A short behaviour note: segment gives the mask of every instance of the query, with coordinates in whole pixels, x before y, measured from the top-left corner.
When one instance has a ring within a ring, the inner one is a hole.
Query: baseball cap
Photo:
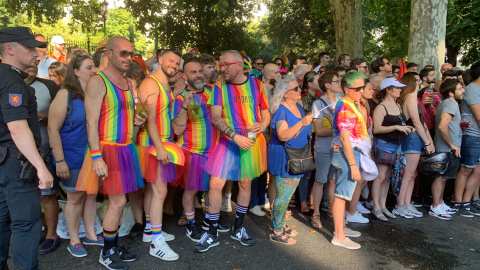
[[[51,41],[52,45],[53,43],[60,44],[66,44],[65,40],[60,36],[54,36]]]
[[[9,27],[7,28],[0,29],[0,43],[15,42],[30,48],[39,47],[43,48],[47,47],[47,43],[38,41],[35,38],[30,28],[26,27]]]
[[[382,90],[386,89],[386,88],[391,86],[398,87],[405,87],[406,85],[400,83],[396,78],[392,77],[388,78],[387,78],[382,81],[380,88]]]

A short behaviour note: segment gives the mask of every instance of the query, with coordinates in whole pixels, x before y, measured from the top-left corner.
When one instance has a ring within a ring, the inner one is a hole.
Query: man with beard
[[[347,54],[341,54],[338,59],[337,64],[338,62],[338,66],[341,66],[345,68],[350,68],[351,60],[350,61],[350,56]],[[340,78],[339,78],[340,80],[342,79]]]
[[[171,184],[174,186],[181,186],[184,190],[182,201],[183,207],[187,221],[187,230],[186,234],[193,242],[199,242],[202,234],[195,220],[195,209],[194,202],[195,194],[199,191],[208,191],[210,177],[205,170],[205,166],[218,140],[220,135],[217,129],[212,125],[209,107],[207,104],[212,89],[211,85],[204,85],[204,78],[200,62],[195,57],[189,62],[185,63],[184,68],[184,78],[187,82],[187,86],[175,99],[173,107],[173,114],[174,132],[177,136],[177,144],[182,148],[185,155],[185,162],[184,166],[178,166],[178,180]]]
[[[368,70],[368,66],[365,60],[361,58],[356,58],[352,60],[351,59],[350,68],[356,70],[365,74],[366,74],[367,70]]]
[[[270,63],[264,66],[263,72],[265,81],[264,83],[267,90],[267,94],[269,100],[272,95],[273,95],[273,89],[275,85],[276,81],[281,75],[279,70],[279,66],[273,63]]]
[[[222,200],[222,190],[226,180],[238,181],[239,185],[235,223],[231,232],[231,238],[238,241],[245,246],[253,245],[253,240],[247,233],[242,224],[250,201],[251,181],[265,172],[267,167],[266,156],[266,146],[265,139],[262,133],[268,126],[270,122],[270,115],[268,109],[268,102],[264,84],[257,79],[242,75],[243,60],[241,54],[233,49],[222,53],[220,60],[220,67],[224,76],[226,83],[222,84],[215,84],[208,102],[211,107],[212,122],[223,135],[207,164],[207,173],[211,175],[209,194],[209,204],[210,218],[209,230],[202,237],[195,247],[196,252],[205,252],[210,248],[220,244],[217,232],[219,216]]]
[[[440,91],[444,100],[437,109],[436,114],[436,126],[438,131],[435,135],[434,140],[435,149],[437,153],[447,153],[448,157],[448,165],[446,171],[435,179],[431,186],[433,202],[430,208],[429,214],[443,220],[451,220],[450,214],[456,213],[443,201],[443,193],[447,179],[455,179],[459,170],[462,139],[461,116],[458,103],[463,99],[463,95],[465,91],[457,79],[450,79],[441,84]]]
[[[172,163],[170,154],[165,148],[163,143],[168,142],[173,142],[174,138],[174,134],[173,129],[178,129],[177,122],[179,121],[172,122],[171,113],[171,105],[174,100],[174,96],[173,91],[170,87],[168,82],[177,75],[179,71],[181,56],[181,52],[174,50],[165,50],[163,54],[158,59],[159,67],[157,71],[145,79],[140,86],[139,93],[139,98],[142,103],[146,104],[148,117],[146,128],[140,129],[137,135],[137,141],[140,145],[139,154],[141,160],[144,167],[144,178],[147,183],[146,192],[150,201],[146,200],[145,205],[145,209],[147,224],[150,228],[146,227],[144,234],[143,241],[147,242],[151,241],[149,255],[168,261],[178,260],[178,254],[173,251],[166,242],[174,239],[174,237],[162,231],[163,209],[164,203],[167,193],[167,183],[175,180],[177,175],[176,165]],[[185,109],[192,97],[192,93],[185,96]],[[148,152],[152,145],[156,151],[156,157],[152,155]]]
[[[421,86],[421,88],[423,88],[431,86],[431,84],[434,84],[436,80],[435,75],[435,71],[432,69],[422,69],[420,72],[420,77],[422,81]]]
[[[128,69],[134,55],[133,48],[128,39],[120,36],[116,36],[109,39],[106,46],[106,54],[108,58],[108,65],[104,70],[91,77],[88,83],[85,95],[85,106],[87,122],[87,132],[89,148],[85,156],[78,180],[76,190],[85,191],[89,194],[97,194],[99,191],[109,196],[109,205],[103,221],[104,246],[100,255],[99,262],[109,269],[129,269],[125,262],[137,260],[137,255],[129,252],[118,242],[118,237],[123,209],[126,202],[126,194],[135,191],[143,187],[143,182],[136,148],[132,141],[134,123],[141,126],[146,119],[135,114],[133,93],[124,74]]]

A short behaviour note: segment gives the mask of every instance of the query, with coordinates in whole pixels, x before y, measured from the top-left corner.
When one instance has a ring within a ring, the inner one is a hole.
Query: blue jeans
[[[311,172],[309,172],[305,173],[303,177],[300,180],[300,182],[298,186],[300,197],[301,202],[306,202],[307,200],[308,195],[310,195],[315,179],[315,171]]]
[[[258,205],[262,205],[261,206],[265,205],[266,184],[267,177],[267,173],[265,172],[260,176],[252,180],[251,187],[251,194],[250,199],[249,208],[252,208]]]

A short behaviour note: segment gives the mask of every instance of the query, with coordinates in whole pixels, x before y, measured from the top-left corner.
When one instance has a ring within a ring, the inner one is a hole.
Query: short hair
[[[442,80],[445,80],[446,77],[458,77],[459,74],[458,71],[449,69],[450,70],[446,70],[442,75]],[[460,73],[461,75],[461,72]]]
[[[183,72],[185,69],[185,67],[187,63],[199,63],[203,68],[203,66],[197,57],[191,57],[188,61],[184,61],[182,69]]]
[[[254,59],[253,63],[254,63],[258,60],[263,60],[263,58],[259,57],[255,58]]]
[[[321,52],[319,55],[319,59],[321,59],[325,56],[327,55],[330,56],[330,53],[326,52]]]
[[[157,49],[155,53],[156,58],[157,58],[161,56],[163,51],[165,51],[165,49],[163,48],[159,48],[161,49]]]
[[[350,56],[347,54],[341,54],[339,57],[337,62],[339,66],[341,63],[341,61],[345,61],[346,57],[346,56]]]
[[[342,71],[346,72],[346,68],[343,66],[336,66],[336,67],[329,69],[336,72],[337,74],[338,77],[338,73],[341,71]]]
[[[103,50],[99,50],[94,53],[92,59],[96,68],[98,68],[100,65],[105,54],[106,50],[104,48]]]
[[[469,85],[473,80],[471,76],[471,72],[470,69],[466,69],[468,70],[463,71],[462,76],[465,86]]]
[[[75,46],[68,47],[66,51],[66,58],[73,59],[75,56],[80,55],[88,55],[88,54],[84,49],[79,47],[75,45]]]
[[[359,79],[363,80],[367,78],[366,77],[365,74],[361,72],[355,71],[356,72],[351,72],[347,73],[342,77],[341,84],[342,90],[343,90],[352,86],[355,80]]]
[[[126,77],[136,80],[135,81],[138,88],[142,82],[145,78],[146,76],[145,71],[144,71],[139,63],[135,61],[132,61],[129,66],[128,70],[126,72]]]
[[[416,63],[412,62],[408,62],[406,65],[407,69],[414,68],[414,67],[418,67],[418,65]]]
[[[378,73],[380,72],[380,68],[385,66],[385,62],[383,61],[384,57],[379,57],[372,61],[372,63],[370,64],[370,68],[374,73]]]
[[[451,96],[448,94],[452,93],[455,94],[455,91],[458,84],[460,84],[460,81],[457,79],[451,79],[444,81],[441,85],[439,90],[443,98],[443,99],[447,99]]]
[[[181,59],[182,55],[182,54],[180,50],[174,49],[165,49],[165,50],[162,54],[162,56],[164,56],[169,53],[171,52],[180,57]]]
[[[130,40],[125,37],[118,35],[116,36],[114,36],[108,39],[107,43],[105,47],[107,48],[105,49],[111,50],[113,49],[115,41],[119,39],[122,40],[124,40],[130,42]]]
[[[357,71],[357,67],[356,66],[361,64],[365,62],[366,63],[365,59],[361,58],[356,58],[352,60],[351,61],[350,68],[352,69],[356,69]]]
[[[294,64],[296,65],[298,60],[302,60],[307,61],[307,60],[306,56],[299,56],[294,58],[293,58],[289,68],[290,71],[293,70],[293,66]]]
[[[470,71],[471,76],[473,81],[477,80],[480,76],[480,61],[477,61],[471,66]]]
[[[434,71],[434,69],[425,68],[421,70],[419,74],[421,79],[423,80],[424,77],[428,77],[429,72]]]
[[[338,78],[338,73],[334,70],[333,69],[329,69],[318,79],[318,83],[320,87],[320,88],[323,92],[327,91],[325,84],[328,83],[332,83],[334,76],[337,76]]]
[[[400,70],[400,66],[396,65],[392,65],[392,72],[396,70],[396,69]]]
[[[424,69],[435,69],[435,66],[430,64],[428,64],[424,66]]]
[[[198,59],[199,61],[202,66],[202,67],[209,64],[215,65],[215,58],[211,55],[204,53],[198,57]]]
[[[301,73],[301,71],[302,67],[307,66],[309,65],[306,64],[299,64],[301,65],[297,65],[294,71],[294,75],[296,79]]]

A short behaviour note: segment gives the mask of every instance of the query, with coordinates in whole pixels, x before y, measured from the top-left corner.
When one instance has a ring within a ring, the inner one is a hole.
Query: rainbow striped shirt
[[[227,124],[237,133],[242,135],[246,135],[246,129],[256,123],[261,122],[261,117],[260,110],[264,110],[268,109],[268,100],[265,86],[260,80],[250,77],[248,77],[247,81],[242,84],[234,84],[228,83],[224,84],[216,83],[213,88],[212,93],[208,101],[208,105],[215,105],[222,106],[222,115]]]
[[[96,73],[101,76],[105,83],[106,87],[106,94],[103,101],[99,121],[99,140],[105,142],[109,142],[121,144],[131,143],[133,134],[134,114],[135,109],[133,95],[130,89],[126,90],[122,90],[117,87],[107,78],[103,72]]]
[[[211,116],[209,107],[207,103],[212,91],[212,85],[204,85],[204,91],[200,93],[196,93],[188,108],[187,126],[183,134],[177,137],[177,144],[185,150],[208,157],[216,145],[220,135],[217,129],[213,125],[211,121]],[[190,92],[186,89],[176,97],[172,109],[174,119],[180,111],[183,104],[185,94]],[[195,108],[192,106],[198,106],[199,103],[199,108]]]

